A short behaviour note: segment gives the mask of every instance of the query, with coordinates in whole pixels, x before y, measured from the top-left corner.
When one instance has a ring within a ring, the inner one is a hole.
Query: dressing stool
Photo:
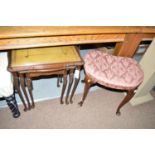
[[[116,115],[120,115],[120,111],[121,107],[127,103],[134,95],[135,91],[142,82],[144,77],[144,74],[142,70],[139,65],[134,59],[125,57],[115,56],[112,55],[99,50],[93,50],[89,52],[85,55],[84,61],[84,65],[85,73],[86,75],[84,80],[85,84],[84,92],[82,100],[82,101],[78,104],[82,106],[85,99],[88,93],[89,89],[91,85],[97,83],[108,88],[110,88],[118,90],[123,90],[127,92],[127,94],[123,100],[119,105],[116,111]]]
[[[32,84],[32,79],[35,77],[45,76],[52,75],[57,75],[58,79],[57,86],[59,86],[59,79],[62,75],[63,77],[63,85],[60,99],[60,103],[62,104],[64,103],[63,98],[66,89],[67,83],[67,76],[69,73],[69,82],[65,100],[66,104],[70,104],[69,103],[68,99],[73,82],[74,79],[73,74],[74,76],[74,71],[78,72],[80,75],[80,71],[82,64],[83,66],[83,62],[79,54],[79,49],[74,46],[62,46],[58,47],[51,47],[37,48],[29,49],[13,50],[11,54],[11,62],[9,67],[9,71],[11,71],[14,78],[14,84],[23,103],[24,107],[24,111],[30,110],[30,109],[35,107],[35,105],[32,90],[33,89]],[[71,93],[70,101],[72,104],[72,99],[77,86],[79,81],[79,76],[77,79],[75,76],[75,81],[72,92]],[[26,102],[25,102],[24,97],[26,100]],[[24,94],[25,98],[23,95]]]

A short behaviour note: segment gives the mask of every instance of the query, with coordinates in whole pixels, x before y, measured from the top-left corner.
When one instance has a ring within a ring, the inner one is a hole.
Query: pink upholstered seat
[[[84,67],[85,67],[86,74],[90,76],[93,81],[105,86],[112,88],[124,90],[127,90],[134,89],[139,86],[142,81],[143,81],[144,75],[142,70],[137,62],[131,58],[115,56],[111,55],[107,53],[104,53],[98,50],[96,50],[89,52],[85,57],[84,59],[85,63]]]

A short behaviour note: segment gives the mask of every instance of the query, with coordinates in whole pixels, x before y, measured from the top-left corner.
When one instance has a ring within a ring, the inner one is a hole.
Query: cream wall
[[[151,95],[150,92],[150,91],[153,87],[155,84],[155,38],[150,45],[142,58],[140,62],[140,64],[144,72],[144,80],[143,82],[138,89],[135,95],[130,102],[132,105],[136,105],[141,104],[154,99]]]

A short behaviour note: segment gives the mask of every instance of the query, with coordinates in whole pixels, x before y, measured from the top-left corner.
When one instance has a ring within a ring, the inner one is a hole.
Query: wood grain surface
[[[61,36],[45,37],[41,37],[23,38],[5,39],[0,40],[0,50],[15,49],[27,48],[38,47],[54,46],[65,45],[72,45],[81,44],[96,43],[113,42],[122,42],[124,39],[125,35],[123,34],[100,34],[96,35],[79,35]]]
[[[66,35],[70,35],[89,34],[96,34],[115,33],[155,33],[155,27],[153,26],[113,26],[3,26],[1,27],[0,28],[0,39],[3,38],[15,38],[20,37],[18,38],[27,37],[48,36]]]
[[[30,48],[41,47],[56,46],[69,45],[88,44],[99,43],[116,42],[116,47],[114,53],[116,55],[122,56],[126,56],[130,57],[134,55],[136,50],[139,45],[141,41],[150,40],[152,40],[155,36],[155,26],[24,26],[3,26],[5,27],[0,27],[0,51],[7,50],[17,49]]]

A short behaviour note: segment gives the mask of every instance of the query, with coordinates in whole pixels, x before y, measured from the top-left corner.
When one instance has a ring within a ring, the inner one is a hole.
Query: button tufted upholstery
[[[137,62],[131,58],[116,56],[111,55],[107,53],[103,53],[102,51],[98,50],[93,50],[95,51],[91,51],[85,56],[84,60],[85,64],[84,67],[87,75],[89,75],[93,81],[105,86],[112,88],[124,90],[127,90],[134,89],[139,86],[142,81],[143,81],[144,75],[143,71],[142,70]]]

